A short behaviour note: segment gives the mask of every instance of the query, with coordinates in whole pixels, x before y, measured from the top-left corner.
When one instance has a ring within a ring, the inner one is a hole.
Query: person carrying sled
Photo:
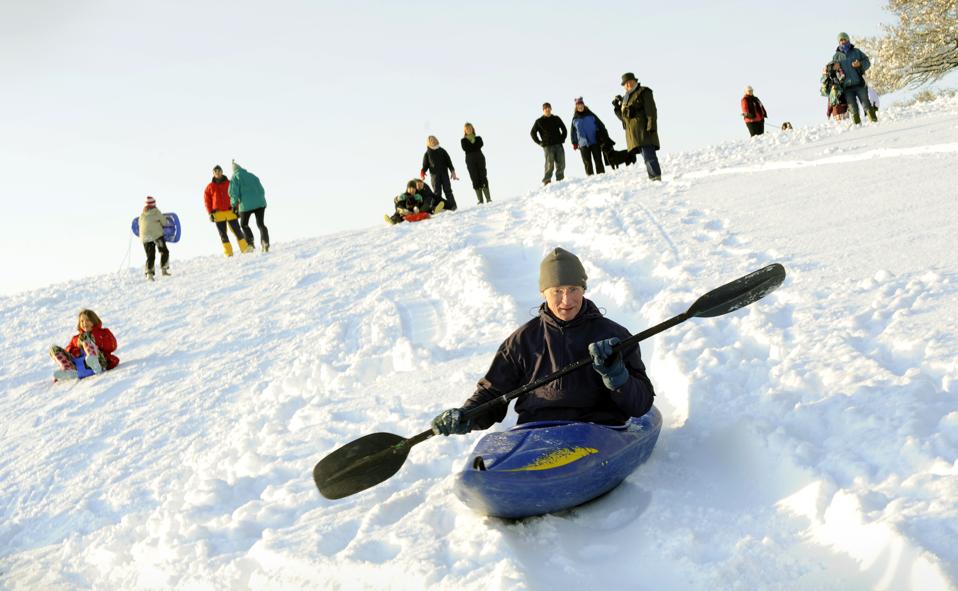
[[[483,139],[476,134],[473,124],[466,122],[464,126],[464,136],[461,140],[461,146],[465,154],[466,164],[475,193],[479,204],[488,203],[491,199],[488,181],[485,156],[482,151]]]
[[[583,265],[575,255],[561,248],[555,248],[549,252],[540,264],[539,289],[545,301],[540,307],[538,316],[518,329],[501,344],[488,371],[478,383],[476,391],[461,407],[445,410],[432,420],[432,429],[437,434],[450,435],[485,429],[505,418],[508,406],[504,404],[471,419],[464,418],[465,411],[546,376],[588,355],[593,359],[592,368],[579,370],[519,397],[515,406],[519,424],[545,420],[566,420],[621,425],[631,417],[642,416],[650,410],[654,397],[654,388],[646,373],[638,345],[622,353],[612,355],[611,350],[620,341],[631,336],[628,330],[604,316],[593,302],[584,297],[587,277]]]
[[[167,218],[157,207],[154,197],[148,196],[143,210],[139,217],[138,225],[140,237],[146,254],[145,276],[149,281],[153,281],[155,273],[155,256],[157,249],[161,254],[160,265],[162,275],[169,276],[169,250],[165,241],[164,228],[170,224]]]
[[[842,32],[838,34],[838,45],[832,59],[840,64],[845,76],[843,87],[846,102],[851,107],[853,122],[857,125],[861,125],[861,116],[859,108],[859,101],[864,112],[872,122],[877,122],[877,116],[871,105],[868,94],[868,89],[864,76],[870,65],[869,57],[852,44],[847,33]]]
[[[58,368],[54,373],[55,380],[74,379],[78,378],[78,373],[74,358],[81,358],[88,368],[96,374],[115,368],[120,361],[113,353],[117,347],[116,339],[110,330],[102,326],[102,322],[95,312],[88,309],[79,311],[77,327],[78,333],[72,337],[71,341],[65,349],[56,345],[51,346],[49,353]]]
[[[238,212],[240,217],[242,230],[250,250],[255,250],[253,234],[248,221],[254,215],[260,234],[261,247],[264,252],[268,252],[270,243],[268,230],[264,222],[266,205],[265,192],[260,180],[257,176],[243,168],[233,160],[232,165],[233,174],[229,186],[229,194],[232,208]]]
[[[543,116],[536,120],[530,132],[532,140],[543,149],[545,161],[544,174],[542,181],[543,185],[548,185],[552,180],[553,171],[555,171],[555,181],[560,181],[564,180],[565,160],[563,144],[567,136],[567,130],[561,119],[557,116],[552,114],[552,108],[550,103],[546,102],[542,105]]]
[[[764,134],[764,126],[767,113],[761,101],[754,95],[753,88],[748,84],[744,90],[744,95],[741,101],[741,109],[744,120],[751,137]]]
[[[653,181],[661,181],[661,171],[656,152],[661,148],[657,131],[657,110],[651,88],[641,86],[633,73],[627,72],[621,76],[621,84],[626,90],[625,96],[616,96],[613,102],[614,112],[623,124],[626,131],[627,145],[630,152],[637,155],[641,153],[645,162],[649,179]]]
[[[604,168],[601,144],[608,139],[608,133],[603,123],[584,103],[583,97],[575,98],[575,111],[570,125],[571,129],[571,140],[573,149],[579,151],[583,161],[586,175],[590,176],[596,173],[601,174],[605,172]],[[596,166],[593,170],[593,160]]]
[[[227,225],[236,238],[240,252],[246,252],[250,250],[239,224],[238,217],[232,207],[229,193],[230,183],[229,179],[224,175],[221,167],[217,164],[213,169],[213,178],[204,191],[204,202],[210,221],[215,223],[222,243],[225,255],[230,258],[233,254],[233,249],[227,234]]]
[[[445,200],[445,210],[454,211],[458,208],[452,191],[450,179],[458,180],[451,158],[445,149],[440,147],[438,139],[431,134],[427,139],[427,149],[423,157],[420,175],[420,179],[424,179],[427,171],[429,172],[433,191],[437,197]]]
[[[394,212],[392,215],[386,214],[384,218],[386,222],[392,225],[406,221],[418,221],[422,218],[418,215],[421,213],[428,213],[423,207],[423,198],[417,193],[415,181],[408,181],[405,193],[400,194],[394,198]]]

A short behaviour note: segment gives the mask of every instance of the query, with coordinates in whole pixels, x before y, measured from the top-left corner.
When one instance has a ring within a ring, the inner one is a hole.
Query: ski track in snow
[[[174,277],[146,285],[133,270],[0,299],[7,355],[0,362],[0,587],[12,589],[136,588],[507,589],[575,589],[588,586],[679,589],[955,589],[958,582],[958,411],[957,407],[958,265],[953,245],[958,167],[958,99],[904,110],[885,110],[881,124],[854,130],[829,125],[733,142],[663,159],[666,181],[651,185],[640,166],[567,182],[428,221],[276,245],[271,254],[173,260]],[[776,260],[785,264],[790,276],[778,293],[723,318],[691,320],[641,345],[666,423],[653,457],[610,495],[565,513],[512,522],[479,517],[452,496],[452,479],[480,435],[433,439],[414,448],[399,474],[367,492],[337,501],[322,500],[311,481],[312,464],[337,447],[369,432],[419,433],[436,413],[467,398],[501,341],[536,312],[538,262],[556,244],[576,252],[588,266],[590,299],[634,333],[678,313],[712,287]],[[52,385],[46,347],[65,342],[79,307],[95,308],[118,337],[121,366],[102,377]],[[847,177],[866,171],[865,192]]]

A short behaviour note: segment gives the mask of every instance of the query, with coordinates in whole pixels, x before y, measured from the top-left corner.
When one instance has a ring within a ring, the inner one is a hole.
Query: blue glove
[[[612,348],[621,341],[616,337],[599,341],[589,344],[588,350],[593,360],[593,368],[601,376],[604,383],[609,390],[616,390],[625,384],[629,378],[629,374],[624,364],[621,353],[612,354]]]
[[[466,434],[472,430],[472,419],[464,419],[464,410],[459,408],[444,410],[432,420],[431,424],[433,432],[437,435]]]

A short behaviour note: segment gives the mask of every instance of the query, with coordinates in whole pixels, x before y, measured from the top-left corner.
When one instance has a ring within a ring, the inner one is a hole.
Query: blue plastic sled
[[[164,215],[168,218],[172,225],[164,226],[164,237],[166,242],[171,243],[178,242],[181,236],[181,226],[178,216],[174,213],[165,213]],[[139,218],[137,217],[132,220],[132,231],[135,236],[139,236]]]
[[[615,488],[650,456],[662,426],[662,415],[653,407],[645,416],[631,419],[626,425],[619,427],[568,421],[545,421],[523,424],[506,431],[486,435],[477,443],[463,471],[456,476],[454,492],[463,503],[481,514],[507,518],[520,518],[549,513],[571,508],[593,499]]]
[[[92,369],[87,366],[85,362],[85,356],[77,357],[73,357],[72,358],[77,371],[77,379],[82,379],[90,376],[95,375]]]

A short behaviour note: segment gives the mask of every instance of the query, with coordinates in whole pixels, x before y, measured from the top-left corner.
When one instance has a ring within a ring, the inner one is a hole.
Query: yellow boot
[[[245,253],[252,252],[254,249],[249,246],[245,239],[239,239],[238,244],[241,253]]]
[[[231,257],[233,255],[233,251],[232,246],[230,242],[225,242],[222,244],[224,252],[227,257]]]

